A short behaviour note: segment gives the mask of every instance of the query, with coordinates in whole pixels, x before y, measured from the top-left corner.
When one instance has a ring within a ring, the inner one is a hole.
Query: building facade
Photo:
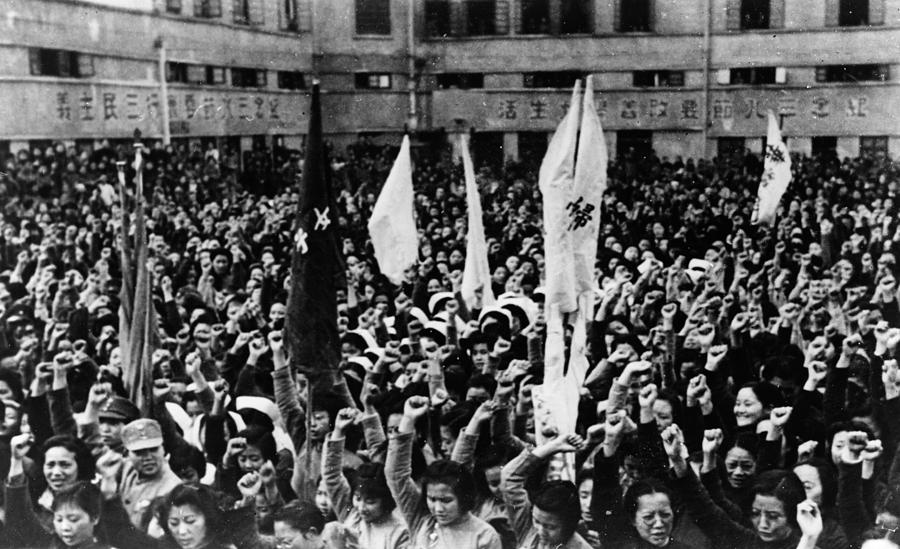
[[[593,73],[597,103],[612,154],[630,149],[653,150],[660,156],[700,157],[763,148],[768,108],[779,114],[790,149],[808,154],[832,149],[842,156],[855,156],[861,151],[900,152],[900,0],[7,0],[2,8],[0,52],[0,155],[58,140],[78,144],[128,138],[137,127],[148,137],[187,141],[226,143],[245,151],[262,145],[300,148],[306,127],[307,90],[314,76],[322,82],[325,131],[341,145],[364,135],[393,141],[406,129],[423,139],[446,139],[474,129],[475,152],[486,160],[540,155],[566,108],[574,79]]]

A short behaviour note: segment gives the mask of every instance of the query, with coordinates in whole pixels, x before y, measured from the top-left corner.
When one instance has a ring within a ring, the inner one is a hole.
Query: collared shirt
[[[130,463],[126,463],[123,472],[119,492],[124,506],[133,525],[140,528],[141,520],[154,499],[165,496],[181,483],[181,479],[169,468],[168,463],[163,463],[155,477],[148,479],[142,478]]]

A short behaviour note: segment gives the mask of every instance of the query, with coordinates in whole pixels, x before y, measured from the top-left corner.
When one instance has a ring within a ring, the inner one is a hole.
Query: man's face
[[[164,451],[161,445],[155,447],[128,451],[128,458],[134,468],[142,478],[146,478],[155,477],[161,470],[164,459]]]
[[[487,343],[477,343],[472,347],[471,358],[474,365],[478,368],[482,368],[487,365],[489,356],[489,349]]]
[[[330,429],[330,418],[327,411],[319,410],[313,412],[311,436],[314,441],[323,441]]]
[[[121,432],[124,426],[122,421],[117,419],[104,417],[99,420],[98,430],[103,444],[110,447],[118,445],[121,441]]]

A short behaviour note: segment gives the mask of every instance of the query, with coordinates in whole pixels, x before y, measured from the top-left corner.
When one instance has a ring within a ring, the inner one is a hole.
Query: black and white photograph
[[[900,549],[900,165],[900,0],[1,0],[0,22],[0,549]]]

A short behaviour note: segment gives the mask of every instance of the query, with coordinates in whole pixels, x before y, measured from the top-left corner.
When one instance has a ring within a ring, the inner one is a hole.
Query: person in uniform
[[[145,515],[153,500],[168,494],[177,486],[181,484],[181,480],[170,468],[164,454],[162,430],[159,423],[153,419],[141,418],[128,423],[122,430],[121,437],[126,453],[127,459],[122,472],[122,480],[119,485],[119,492],[124,506],[133,525],[143,530]]]

